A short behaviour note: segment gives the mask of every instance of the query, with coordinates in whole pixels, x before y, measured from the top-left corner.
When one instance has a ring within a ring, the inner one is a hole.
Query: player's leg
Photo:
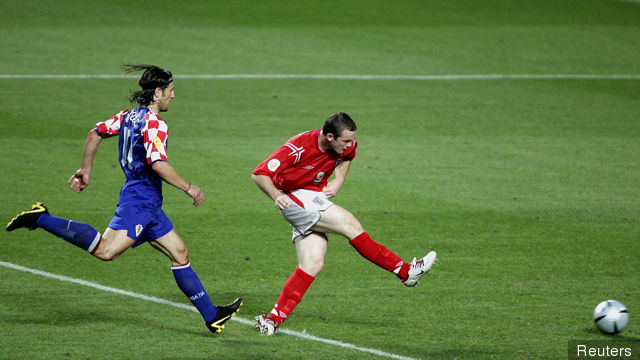
[[[24,211],[20,213],[9,222],[6,227],[6,231],[12,231],[18,228],[27,228],[31,230],[41,228],[66,241],[91,253],[95,251],[102,237],[100,233],[93,227],[87,224],[51,215],[45,205],[40,202],[31,205],[31,210]]]
[[[104,233],[95,246],[91,254],[97,258],[104,261],[110,261],[115,259],[133,245],[136,241],[129,237],[127,229],[121,230],[116,230],[111,228],[107,228]]]
[[[299,265],[285,283],[282,291],[271,313],[275,316],[279,323],[283,322],[290,315],[293,310],[302,299],[312,282],[322,269],[324,265],[324,258],[326,254],[328,242],[324,234],[314,232],[306,236],[297,237],[295,244]]]
[[[285,283],[280,295],[275,304],[270,314],[258,316],[256,319],[259,332],[263,335],[272,335],[277,329],[290,315],[301,300],[315,278],[323,268],[328,243],[324,234],[313,232],[306,236],[299,236],[295,241],[297,255],[299,264],[292,274]]]
[[[320,212],[320,218],[312,229],[319,232],[327,232],[339,234],[345,236],[350,240],[357,237],[364,232],[363,227],[353,214],[337,204],[334,204],[325,210]]]
[[[308,235],[299,237],[295,240],[296,252],[298,260],[298,267],[308,274],[314,277],[318,275],[324,266],[324,258],[325,258],[328,246],[328,241],[326,237],[323,233],[312,232]]]
[[[159,238],[149,242],[152,246],[167,256],[171,261],[171,267],[179,266],[183,266],[189,263],[189,252],[187,246],[177,233],[173,229],[166,234]]]
[[[210,321],[215,318],[218,309],[214,306],[195,271],[191,266],[189,259],[189,254],[185,243],[173,229],[169,233],[153,241],[149,242],[152,246],[167,256],[171,261],[171,268],[175,279],[178,286],[191,301],[201,314],[205,321]]]
[[[348,238],[351,245],[364,257],[373,263],[384,269],[394,273],[406,285],[413,286],[418,282],[419,278],[428,272],[435,261],[436,252],[431,252],[423,258],[418,260],[414,258],[412,262],[406,262],[383,245],[373,240],[368,233],[365,232],[360,223],[355,216],[345,209],[335,204],[321,213],[320,219],[312,229],[316,231],[330,232],[340,234]]]
[[[383,245],[375,241],[365,232],[360,223],[355,216],[345,209],[337,205],[334,205],[321,213],[320,219],[313,229],[317,231],[322,231],[336,233],[344,236],[348,238],[351,245],[364,257],[375,264],[389,271],[406,274],[408,267],[401,258],[392,252]]]
[[[171,261],[171,268],[176,282],[178,286],[200,313],[204,320],[209,330],[215,333],[221,332],[226,322],[235,315],[242,304],[242,299],[237,299],[230,304],[216,307],[212,302],[207,292],[195,271],[191,266],[189,259],[189,253],[185,243],[173,229],[166,234],[157,239],[149,242],[152,246],[167,256]]]

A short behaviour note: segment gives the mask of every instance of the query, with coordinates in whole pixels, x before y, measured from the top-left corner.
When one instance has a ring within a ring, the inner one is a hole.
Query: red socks
[[[404,262],[402,259],[388,249],[383,245],[375,241],[365,232],[350,240],[350,244],[365,258],[382,268],[395,273],[402,281],[406,281],[408,275],[409,263]]]
[[[402,259],[381,244],[376,242],[365,232],[362,233],[349,242],[362,256],[380,267],[396,274],[402,281],[406,281],[408,277],[409,263],[404,262]],[[296,266],[296,269],[286,282],[280,295],[269,316],[276,321],[278,326],[288,317],[300,301],[315,278]]]
[[[287,318],[301,300],[303,296],[315,278],[308,274],[298,267],[296,269],[286,282],[280,295],[270,315],[277,323],[279,326]]]

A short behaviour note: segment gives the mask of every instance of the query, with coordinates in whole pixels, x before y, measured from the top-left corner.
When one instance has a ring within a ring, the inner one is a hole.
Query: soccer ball
[[[608,300],[602,302],[597,305],[593,313],[593,319],[598,329],[607,334],[616,334],[624,330],[628,323],[628,319],[629,317],[627,308],[621,303],[615,300]]]

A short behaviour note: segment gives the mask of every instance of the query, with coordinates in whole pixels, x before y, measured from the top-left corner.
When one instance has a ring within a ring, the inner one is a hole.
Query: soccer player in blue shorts
[[[244,301],[240,298],[227,305],[221,306],[214,305],[190,263],[188,250],[185,244],[175,231],[172,223],[162,210],[162,180],[179,189],[193,199],[193,205],[200,206],[204,200],[203,191],[180,176],[167,160],[168,125],[158,114],[168,111],[170,103],[175,95],[175,87],[171,72],[152,65],[125,65],[124,70],[128,72],[145,70],[138,83],[142,89],[133,93],[130,100],[139,104],[135,109],[122,111],[106,121],[98,123],[87,135],[82,160],[82,167],[73,174],[68,181],[72,190],[80,192],[89,186],[94,157],[103,138],[119,135],[119,162],[126,178],[121,190],[115,215],[103,234],[88,224],[52,216],[42,202],[36,202],[29,210],[21,212],[7,224],[6,231],[12,231],[18,228],[36,229],[41,228],[88,252],[99,259],[106,261],[113,260],[129,248],[147,242],[170,259],[173,273],[178,286],[202,315],[208,329],[214,333],[220,333],[229,319],[236,314]]]

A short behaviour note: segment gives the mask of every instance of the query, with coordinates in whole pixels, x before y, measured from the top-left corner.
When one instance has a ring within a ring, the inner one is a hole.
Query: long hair
[[[143,106],[148,106],[153,100],[154,93],[156,88],[160,88],[164,90],[173,80],[172,73],[168,70],[163,69],[154,65],[140,64],[126,64],[121,68],[127,73],[145,70],[138,83],[141,88],[141,90],[133,92],[130,96],[129,100]]]
[[[322,131],[324,135],[333,134],[336,138],[340,137],[344,129],[345,130],[356,131],[357,127],[355,123],[350,116],[343,112],[339,112],[331,115],[327,118],[324,124]]]

